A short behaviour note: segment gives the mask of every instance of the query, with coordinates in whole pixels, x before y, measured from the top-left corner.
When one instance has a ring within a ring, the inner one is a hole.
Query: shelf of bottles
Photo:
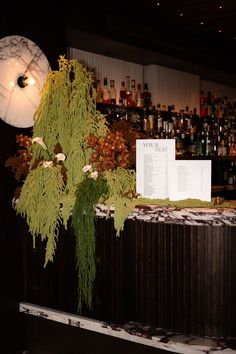
[[[128,120],[132,127],[143,133],[144,138],[155,139],[176,139],[176,158],[199,158],[212,160],[212,184],[218,185],[236,185],[236,100],[232,101],[226,97],[214,97],[209,91],[205,96],[202,90],[200,94],[200,111],[198,115],[195,107],[192,111],[187,107],[177,112],[174,105],[164,105],[160,103],[156,107],[152,105],[151,94],[148,88],[148,84],[144,82],[143,89],[141,83],[136,84],[135,80],[131,80],[127,75],[125,81],[121,81],[119,93],[114,89],[114,80],[110,80],[109,86],[107,78],[104,78],[103,87],[98,80],[96,85],[97,97],[97,106],[106,116],[109,123],[125,119]]]

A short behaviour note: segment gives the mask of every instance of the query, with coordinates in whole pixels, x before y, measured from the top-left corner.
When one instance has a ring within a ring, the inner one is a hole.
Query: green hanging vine
[[[104,200],[108,190],[106,181],[101,177],[95,180],[89,176],[87,179],[83,180],[80,184],[76,194],[76,201],[74,207],[72,218],[72,225],[76,235],[76,245],[77,263],[79,284],[78,309],[79,313],[81,311],[83,303],[90,309],[92,308],[92,301],[93,287],[96,273],[95,254],[95,243],[96,245],[95,232],[94,207],[102,198]]]
[[[119,167],[115,170],[111,171],[105,171],[104,176],[107,181],[109,193],[109,195],[105,202],[108,207],[108,213],[111,206],[114,206],[114,226],[116,231],[117,237],[123,229],[124,223],[128,216],[134,208],[137,202],[136,198],[136,178],[135,171]]]
[[[35,245],[35,237],[39,235],[41,236],[41,241],[46,240],[46,245],[45,266],[49,261],[53,261],[53,257],[55,253],[58,234],[58,228],[61,221],[60,212],[60,203],[64,188],[64,184],[60,166],[52,168],[45,168],[42,164],[37,168],[32,170],[26,179],[21,192],[19,200],[17,204],[17,209],[20,214],[25,217],[29,227],[29,231],[33,236]]]

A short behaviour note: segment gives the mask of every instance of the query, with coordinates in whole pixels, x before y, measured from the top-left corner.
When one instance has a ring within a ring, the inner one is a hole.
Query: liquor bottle
[[[192,114],[190,116],[189,107],[190,106],[186,106],[184,116],[184,128],[185,132],[184,143],[185,150],[188,150],[188,153],[190,153],[188,148],[191,142],[191,135],[192,119],[191,120]]]
[[[133,106],[132,98],[132,94],[130,84],[130,77],[128,74],[126,77],[126,106],[128,107]]]
[[[172,138],[174,135],[174,125],[173,114],[172,109],[173,109],[171,105],[168,106],[167,114],[168,126],[168,130],[167,134],[168,138]]]
[[[161,138],[162,137],[163,129],[163,119],[162,117],[161,106],[159,102],[157,105],[157,134],[156,132],[157,138]]]
[[[103,85],[103,102],[106,103],[110,103],[110,95],[108,87],[107,78],[104,78]]]
[[[151,93],[149,92],[148,83],[146,83],[144,84],[143,99],[144,103],[144,107],[148,107],[152,106],[151,97]]]
[[[109,87],[110,100],[111,104],[114,104],[115,106],[116,102],[116,93],[115,84],[114,80],[110,80],[110,89]]]
[[[137,96],[136,83],[134,79],[132,79],[131,82],[131,93],[132,105],[135,106],[137,105]]]
[[[141,128],[141,132],[146,135],[148,134],[148,119],[146,110],[144,107],[143,114]]]
[[[148,117],[148,137],[152,139],[154,139],[156,134],[155,135],[154,120],[154,115],[150,114]]]
[[[139,84],[137,84],[136,102],[136,106],[139,107],[143,108],[142,107],[144,106],[143,97],[141,86],[140,82]]]
[[[100,81],[101,80],[97,79],[96,88],[96,102],[100,103],[103,102],[103,92]]]
[[[179,155],[183,155],[184,153],[184,143],[185,137],[184,120],[184,110],[180,110],[179,114],[177,116],[177,129],[175,133],[176,145],[176,154]]]
[[[187,129],[189,131],[191,129],[192,121],[192,115],[190,115],[189,106],[186,106],[185,113],[185,129]]]
[[[201,91],[200,94],[200,117],[204,118],[205,117],[207,116],[208,110],[207,100],[205,96],[204,95],[204,91]]]
[[[175,106],[173,103],[171,106],[171,113],[173,124],[173,128],[172,132],[173,131],[172,135],[174,135],[174,133],[177,129],[177,116],[175,110]]]
[[[123,81],[122,80],[120,90],[119,101],[119,105],[124,106],[126,106],[126,91],[125,82]]]
[[[168,126],[168,114],[166,109],[166,105],[162,105],[162,125],[163,123],[162,136],[160,137],[165,138],[169,137],[168,136],[169,127]]]

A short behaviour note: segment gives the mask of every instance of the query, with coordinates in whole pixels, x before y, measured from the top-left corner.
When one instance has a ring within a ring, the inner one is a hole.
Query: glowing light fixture
[[[16,127],[25,128],[33,126],[34,122],[34,114],[39,104],[41,98],[40,94],[47,75],[50,68],[50,66],[46,57],[40,48],[33,42],[25,37],[13,35],[5,37],[0,40],[0,118],[9,124]]]

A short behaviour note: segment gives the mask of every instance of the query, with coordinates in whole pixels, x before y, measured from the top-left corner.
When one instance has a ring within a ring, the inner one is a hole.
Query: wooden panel
[[[97,218],[96,224],[97,232],[97,245],[96,250],[97,272],[94,296],[94,308],[92,312],[84,310],[82,314],[96,319],[115,324],[122,324],[132,321],[186,334],[193,334],[202,336],[230,338],[236,336],[236,307],[234,300],[236,293],[236,261],[234,257],[236,250],[236,228],[221,226],[196,226],[169,224],[126,220],[124,232],[118,238],[115,233],[112,219]],[[26,253],[31,254],[24,258],[24,287],[22,300],[40,305],[73,313],[76,311],[76,272],[74,266],[74,238],[72,234],[63,232],[59,237],[58,250],[54,263],[44,270],[44,248],[42,244],[37,244],[37,250],[33,252],[27,238],[22,240],[26,245]]]
[[[111,222],[98,219],[98,251],[100,262],[97,281],[102,292],[97,291],[95,295],[103,309],[101,312],[106,320],[119,323],[132,320],[179,332],[210,336],[234,336],[232,323],[236,314],[232,311],[231,274],[232,261],[231,248],[231,238],[236,236],[235,228],[203,226],[188,226],[165,224],[159,224],[128,221],[125,231],[119,238],[115,236]]]
[[[152,100],[154,105],[157,105],[157,103],[168,105],[175,104],[175,110],[178,111],[184,109],[188,106],[190,110],[197,109],[197,113],[199,113],[200,76],[168,68],[163,66],[153,65],[148,65],[144,67],[144,81],[148,82],[150,90],[152,94]]]

